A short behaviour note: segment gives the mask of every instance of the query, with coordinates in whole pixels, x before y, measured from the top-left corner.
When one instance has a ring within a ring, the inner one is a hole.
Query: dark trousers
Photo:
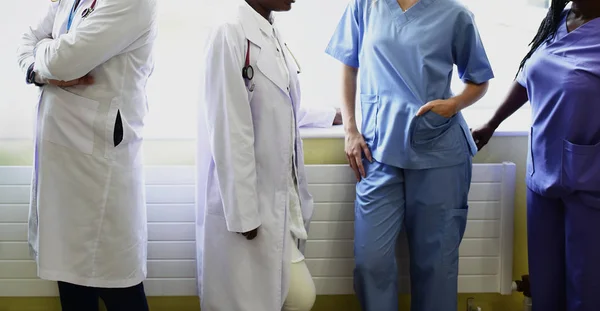
[[[600,232],[600,197],[594,193],[578,192],[559,199],[549,198],[538,194],[531,190],[527,191],[527,217],[529,270],[534,311],[600,311],[600,269],[598,265],[600,261],[600,249],[597,244]]]
[[[62,307],[62,311],[99,311],[99,299],[102,299],[108,311],[147,311],[149,310],[143,285],[142,283],[132,287],[126,288],[98,288],[88,287],[62,282],[58,282],[59,293]]]

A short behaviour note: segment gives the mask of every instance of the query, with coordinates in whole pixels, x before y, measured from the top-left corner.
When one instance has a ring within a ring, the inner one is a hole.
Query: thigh
[[[316,291],[314,282],[304,260],[290,265],[290,281],[289,290],[282,311],[310,311],[314,304],[316,297]]]
[[[600,310],[600,248],[597,241],[600,237],[600,209],[596,208],[594,204],[590,204],[589,196],[586,193],[585,198],[578,194],[565,199],[566,263],[566,268],[567,288],[566,293],[568,306],[568,310],[573,311],[585,311]]]
[[[77,311],[86,310],[95,311],[99,309],[99,298],[97,289],[91,287],[87,287],[63,282],[58,282],[59,295],[62,308],[62,311]]]
[[[563,202],[559,199],[551,199],[540,195],[528,189],[527,194],[527,222],[528,256],[532,298],[535,302],[533,307],[534,311],[566,311],[565,282],[565,213]]]
[[[126,288],[107,288],[99,289],[99,293],[100,297],[104,302],[108,311],[149,311],[143,283],[141,283],[135,286]]]
[[[458,265],[458,249],[465,230],[468,210],[468,193],[470,188],[472,168],[471,158],[467,157],[466,161],[462,164],[454,166],[422,170],[405,170],[406,192],[406,214],[405,223],[411,257],[412,270],[427,269],[440,264],[446,260],[450,260],[453,265]]]
[[[366,176],[356,185],[355,222],[355,250],[358,258],[361,253],[367,256],[394,256],[395,242],[400,231],[404,215],[404,183],[403,170],[377,162],[364,161]]]

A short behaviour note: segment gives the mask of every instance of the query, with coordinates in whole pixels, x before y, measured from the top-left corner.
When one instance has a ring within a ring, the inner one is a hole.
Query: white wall
[[[196,110],[198,93],[198,75],[201,65],[202,52],[209,24],[220,17],[217,9],[229,8],[243,0],[168,0],[159,2],[159,15],[160,31],[156,49],[156,70],[148,85],[148,89],[151,111],[147,121],[146,137],[153,139],[190,139],[195,137]],[[340,106],[340,64],[323,52],[349,0],[298,0],[291,12],[277,14],[278,24],[294,54],[302,67],[303,104]],[[527,4],[527,0],[463,0],[476,15],[477,22],[497,77],[494,81],[486,98],[472,109],[495,107],[499,103],[511,82],[520,60],[527,50],[527,46],[546,10]],[[32,137],[32,119],[36,95],[36,88],[25,85],[22,72],[17,68],[15,54],[19,36],[49,4],[49,0],[14,0],[5,2],[0,13],[0,36],[3,40],[0,50],[0,67],[3,71],[0,77],[0,140],[9,138],[28,139]],[[462,87],[460,81],[455,81],[453,89],[457,92]]]

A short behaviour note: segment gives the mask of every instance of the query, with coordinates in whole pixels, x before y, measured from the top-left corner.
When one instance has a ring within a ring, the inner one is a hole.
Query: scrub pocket
[[[450,118],[446,118],[432,111],[430,111],[422,115],[413,119],[413,123],[411,137],[411,143],[414,150],[423,152],[432,151],[438,151],[447,150],[459,147],[461,137],[464,141],[464,136],[460,127],[455,125],[455,116]],[[462,137],[456,134],[460,134]]]
[[[43,95],[46,103],[44,123],[42,135],[43,139],[61,146],[89,155],[93,154],[94,146],[94,124],[97,114],[99,103],[95,101],[76,95],[58,87],[49,86],[45,88]]]
[[[361,132],[366,142],[369,143],[374,142],[377,132],[379,101],[379,95],[360,94],[361,101],[362,121]]]
[[[449,266],[458,266],[459,256],[459,248],[466,229],[468,212],[468,206],[464,208],[454,209],[448,210],[444,235],[444,257]],[[454,269],[449,269],[449,273],[454,273]]]
[[[580,145],[574,144],[566,140],[563,141],[562,161],[561,182],[562,186],[570,190],[577,191],[586,191],[595,192],[600,191],[600,143],[593,145]]]
[[[530,127],[530,132],[528,144],[528,150],[526,167],[526,171],[527,175],[532,176],[534,175],[535,171],[535,167],[533,150],[532,143],[534,138],[533,134],[533,127]]]

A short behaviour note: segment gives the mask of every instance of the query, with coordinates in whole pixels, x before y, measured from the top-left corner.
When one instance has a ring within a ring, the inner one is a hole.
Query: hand
[[[243,233],[237,233],[243,235],[248,240],[252,240],[256,238],[258,234],[258,228],[257,228],[250,231]]]
[[[346,134],[345,145],[345,152],[350,166],[355,173],[358,182],[359,181],[367,176],[366,175],[362,162],[363,154],[368,161],[372,163],[372,157],[369,149],[366,143],[362,134],[356,130]]]
[[[442,116],[446,118],[450,118],[455,115],[458,111],[458,102],[453,99],[448,99],[446,100],[435,100],[428,103],[422,106],[419,110],[416,115],[420,116],[424,114],[429,111],[431,111]]]
[[[333,125],[342,125],[343,123],[342,115],[341,113],[341,109],[337,108],[336,109],[336,114],[333,121]]]
[[[69,81],[62,81],[49,79],[47,82],[49,84],[61,87],[69,87],[79,85],[90,85],[94,83],[94,79],[91,75],[87,75],[83,77],[81,77],[81,78]]]
[[[489,141],[493,135],[497,127],[493,126],[489,124],[486,124],[476,129],[471,131],[472,136],[477,146],[478,150],[481,150]]]

